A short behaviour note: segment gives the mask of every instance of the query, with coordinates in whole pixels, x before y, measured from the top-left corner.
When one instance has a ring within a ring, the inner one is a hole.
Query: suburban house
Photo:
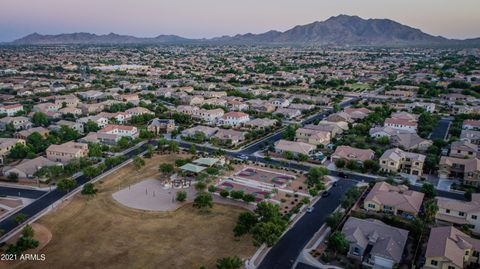
[[[194,110],[192,116],[195,118],[197,118],[209,123],[214,123],[218,121],[223,115],[224,117],[224,110],[220,108],[216,109],[212,109],[210,110],[204,109]]]
[[[23,105],[19,104],[14,104],[12,105],[6,105],[0,106],[0,114],[5,114],[8,116],[14,116],[19,112],[23,111]]]
[[[338,146],[335,151],[331,156],[332,163],[333,162],[335,162],[339,160],[350,161],[355,161],[361,163],[362,163],[367,160],[373,160],[375,153],[373,150],[369,149],[360,149],[348,146],[345,146],[341,145],[343,146]]]
[[[72,129],[78,131],[76,132],[83,133],[84,131],[84,127],[83,123],[79,122],[74,122],[65,120],[61,120],[57,122],[56,121],[55,125],[52,125],[48,128],[50,128],[53,130],[57,130],[61,128],[63,126],[65,126]],[[32,129],[34,129],[33,127]]]
[[[414,133],[399,133],[401,134],[394,135],[390,137],[390,142],[393,146],[400,147],[401,147],[407,150],[413,150],[426,151],[433,143],[433,141],[426,139],[421,138],[418,134]]]
[[[103,133],[95,132],[91,132],[84,137],[79,139],[78,141],[84,143],[98,143],[110,145],[116,145],[121,138],[121,136],[114,134]]]
[[[154,113],[147,109],[143,107],[135,107],[128,109],[124,112],[131,116],[140,116],[146,114],[148,114],[153,115]]]
[[[94,116],[97,117],[102,117],[106,118],[110,121],[115,121],[116,123],[123,124],[127,122],[127,121],[131,119],[132,115],[125,112],[120,112],[112,113],[106,112],[102,112]]]
[[[414,92],[410,91],[400,90],[390,90],[392,91],[387,91],[383,94],[386,96],[395,97],[405,98],[409,98],[414,96]]]
[[[343,112],[339,112],[331,114],[326,118],[326,121],[333,122],[353,122],[354,120],[348,113],[341,111]]]
[[[12,166],[8,166],[3,168],[3,175],[8,176],[11,174],[15,174],[21,179],[30,179],[35,177],[34,174],[43,167],[58,165],[62,165],[63,164],[48,159],[44,157],[40,156],[33,159],[26,159],[22,160],[19,164]]]
[[[408,218],[411,218],[417,216],[420,210],[424,196],[423,193],[410,190],[404,185],[395,186],[385,182],[377,182],[364,200],[364,209],[368,211],[383,212]]]
[[[373,138],[388,137],[389,139],[393,136],[401,134],[410,134],[413,132],[408,130],[397,129],[390,127],[376,126],[378,127],[372,127],[369,131],[370,136]]]
[[[159,134],[166,133],[170,133],[175,130],[176,126],[174,120],[170,119],[161,119],[155,118],[148,123],[147,130],[157,135]]]
[[[373,268],[392,268],[401,261],[402,256],[409,232],[406,230],[390,226],[378,220],[372,219],[361,219],[353,217],[349,217],[342,228],[342,232],[345,236],[349,244],[348,257],[362,261],[362,265]]]
[[[14,136],[15,138],[26,139],[32,134],[35,133],[39,133],[43,138],[47,138],[50,133],[50,132],[47,128],[41,127],[34,127],[26,130],[22,130],[15,133]]]
[[[134,139],[138,137],[139,133],[137,127],[133,126],[120,125],[114,124],[108,124],[103,128],[96,133],[104,133],[113,135],[117,135],[121,137],[127,137],[131,139]]]
[[[480,241],[471,237],[452,226],[446,226],[444,227],[435,227],[431,229],[425,255],[425,264],[423,268],[428,269],[456,269],[469,268],[470,265],[477,266],[471,268],[478,268],[479,263]]]
[[[480,131],[472,130],[463,130],[461,131],[460,140],[464,140],[476,145],[480,145]]]
[[[343,129],[338,126],[334,123],[329,123],[331,124],[320,124],[318,125],[310,124],[303,126],[303,128],[308,129],[316,130],[321,131],[325,131],[330,133],[331,137],[332,138],[338,135],[343,133]]]
[[[414,102],[412,103],[407,103],[406,102],[405,107],[408,111],[412,111],[413,109],[418,107],[424,109],[426,112],[433,113],[435,112],[436,105],[435,103],[419,102]]]
[[[459,225],[468,225],[472,231],[476,234],[480,234],[480,193],[473,193],[470,201],[465,201],[457,200],[441,197],[436,197],[437,205],[439,209],[435,216],[436,222],[441,224],[443,223]]]
[[[0,138],[0,165],[3,165],[5,157],[9,154],[11,149],[17,144],[20,144],[25,145],[26,143],[24,139],[14,138]]]
[[[384,127],[390,127],[396,129],[406,130],[412,132],[416,132],[417,128],[417,123],[418,122],[409,120],[396,118],[387,118],[384,123]]]
[[[471,143],[467,141],[463,140],[464,141],[456,141],[451,143],[449,156],[451,157],[462,158],[473,158],[478,157],[479,150],[479,146]]]
[[[440,178],[457,178],[462,179],[463,183],[469,185],[478,186],[480,181],[480,159],[476,158],[470,158],[470,159],[442,156],[440,160],[438,173]]]
[[[50,160],[56,162],[60,162],[63,164],[67,163],[74,159],[85,157],[88,155],[88,144],[70,141],[63,144],[59,145],[54,144],[49,146],[46,150],[46,157]]]
[[[249,121],[244,124],[246,127],[255,128],[261,129],[270,128],[274,127],[277,123],[278,121],[274,119],[262,118],[258,118]]]
[[[6,130],[8,125],[12,125],[14,130],[24,130],[32,128],[32,124],[28,118],[21,116],[12,117],[6,116],[8,117],[1,118],[0,121],[0,128],[1,132]]]
[[[220,122],[222,125],[237,126],[247,122],[250,120],[249,115],[245,113],[241,112],[227,112],[229,113],[225,113],[220,119]]]
[[[220,128],[215,127],[211,127],[198,125],[198,126],[193,127],[188,129],[183,130],[181,134],[183,136],[189,137],[193,137],[196,133],[202,133],[207,139],[213,136],[219,129]]]
[[[360,120],[366,118],[372,111],[368,109],[363,107],[361,108],[351,108],[349,107],[344,109],[344,112],[348,114],[353,120]]]
[[[175,109],[177,112],[190,115],[194,115],[200,108],[196,106],[184,105],[180,105],[175,108]]]
[[[295,155],[302,154],[306,155],[310,155],[315,151],[316,147],[315,145],[310,144],[302,142],[297,142],[285,140],[281,139],[275,143],[275,152],[281,154],[285,152],[290,152],[294,154]]]
[[[314,145],[320,145],[318,144],[326,145],[330,143],[331,137],[331,133],[327,131],[322,131],[310,129],[302,128],[297,128],[296,133],[295,140],[301,142],[308,143]]]
[[[223,143],[228,143],[232,145],[236,145],[244,141],[245,139],[246,132],[244,132],[228,129],[219,129],[214,135],[213,137],[217,138]]]
[[[90,116],[81,118],[76,121],[86,126],[85,125],[90,121],[91,121],[97,124],[99,128],[104,128],[109,122],[108,118],[106,117],[96,115],[94,116]]]
[[[480,120],[464,120],[462,125],[462,129],[469,130],[475,130],[479,131],[480,129]]]
[[[297,109],[287,108],[280,107],[276,109],[276,111],[272,114],[277,115],[282,115],[286,118],[288,119],[292,119],[298,117],[302,115],[301,110]]]
[[[380,158],[379,162],[381,171],[388,172],[395,172],[406,173],[411,175],[420,176],[423,174],[423,167],[425,162],[426,156],[421,154],[408,152],[402,150],[398,148],[394,148],[385,151]]]

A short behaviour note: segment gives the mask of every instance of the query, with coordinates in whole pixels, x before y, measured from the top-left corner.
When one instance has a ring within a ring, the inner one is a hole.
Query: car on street
[[[247,155],[243,154],[238,157],[243,160],[248,160],[249,158]]]
[[[330,192],[328,191],[324,191],[321,196],[324,197],[328,197],[330,194]]]
[[[338,185],[337,181],[333,182],[332,186],[335,187]]]
[[[308,207],[306,211],[308,213],[309,213],[313,212],[314,208],[312,207]]]

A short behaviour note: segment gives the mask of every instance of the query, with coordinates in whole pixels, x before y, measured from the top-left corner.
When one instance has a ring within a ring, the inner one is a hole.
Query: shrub
[[[228,197],[230,193],[228,192],[230,191],[225,190],[221,190],[220,192],[220,196],[224,197],[224,198]]]
[[[181,202],[185,201],[187,197],[187,193],[184,191],[180,191],[176,193],[176,200],[180,202]]]

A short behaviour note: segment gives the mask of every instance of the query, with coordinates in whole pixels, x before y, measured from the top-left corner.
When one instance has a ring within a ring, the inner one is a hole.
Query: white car
[[[247,160],[250,158],[246,155],[243,154],[238,157],[243,160]]]

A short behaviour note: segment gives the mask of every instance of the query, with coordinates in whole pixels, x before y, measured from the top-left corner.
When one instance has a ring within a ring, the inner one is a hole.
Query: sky
[[[0,0],[0,42],[11,41],[34,32],[42,34],[53,34],[77,32],[87,32],[101,34],[113,33],[134,35],[140,37],[152,37],[161,34],[173,34],[191,38],[207,38],[225,35],[265,32],[271,30],[285,31],[297,25],[307,24],[316,21],[321,21],[340,14],[357,15],[363,18],[387,18],[422,30],[430,34],[444,36],[450,38],[463,38],[480,37],[480,0],[239,0],[87,0]]]

